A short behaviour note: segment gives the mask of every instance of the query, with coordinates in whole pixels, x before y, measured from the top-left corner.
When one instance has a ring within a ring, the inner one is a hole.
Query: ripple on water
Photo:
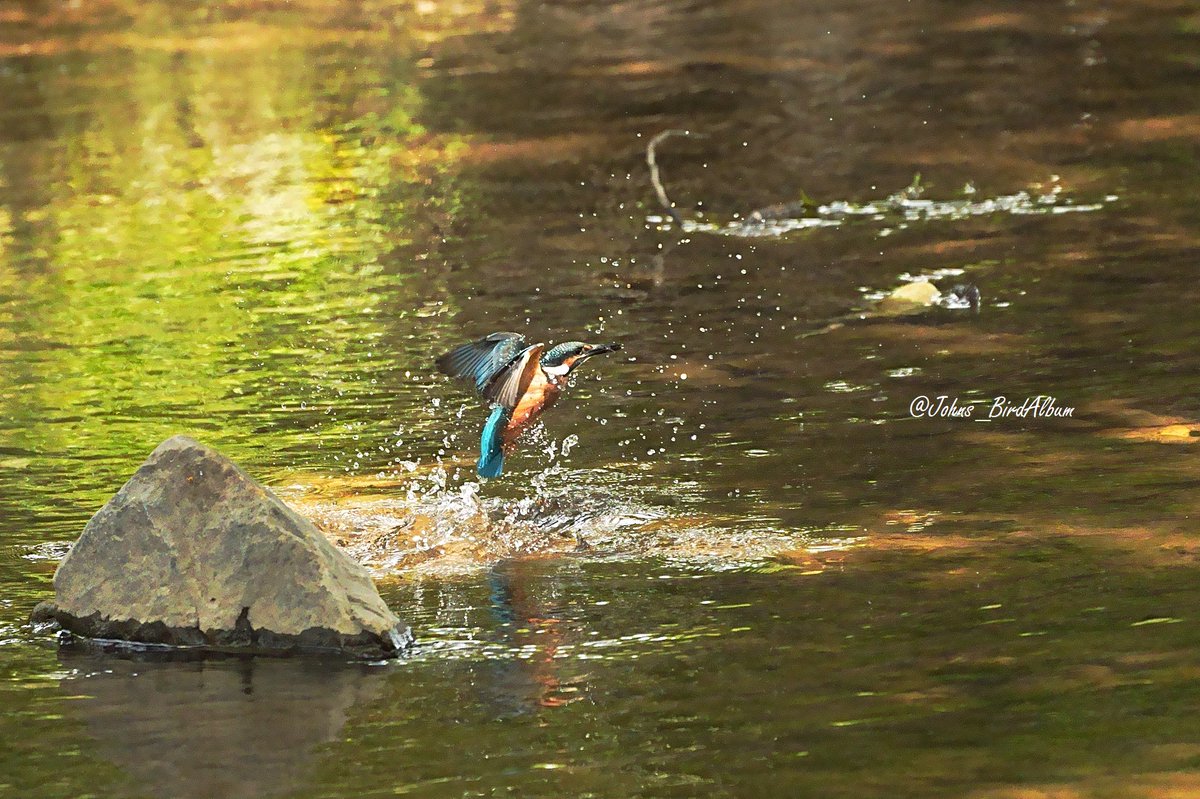
[[[72,546],[72,541],[57,540],[42,543],[25,548],[21,553],[21,557],[29,561],[49,561],[56,562],[62,560]]]
[[[882,200],[858,203],[840,200],[814,206],[787,204],[757,210],[743,218],[721,223],[684,218],[682,228],[687,233],[703,233],[740,238],[774,238],[798,231],[839,226],[852,221],[870,221],[884,224],[879,234],[885,236],[898,229],[925,222],[964,219],[1002,214],[1017,216],[1053,215],[1094,212],[1119,199],[1116,195],[1107,195],[1098,202],[1079,202],[1064,195],[1054,176],[1049,190],[1037,185],[1033,190],[977,200],[972,197],[973,188],[964,199],[946,200],[921,199],[919,183]],[[650,215],[646,222],[658,226],[670,225],[670,219],[657,215]]]

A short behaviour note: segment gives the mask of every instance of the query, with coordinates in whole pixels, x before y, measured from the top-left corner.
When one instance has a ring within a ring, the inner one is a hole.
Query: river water
[[[536,2],[54,2],[0,3],[0,796],[463,797],[1182,797],[1200,794],[1200,465],[1200,349],[1200,9],[1188,0],[910,0]],[[417,631],[415,654],[395,665],[289,660],[152,661],[64,652],[26,622],[69,542],[161,439],[186,432],[233,456],[373,569],[386,599]],[[485,410],[433,369],[432,356],[491,330],[523,330],[535,341],[620,340],[623,352],[592,361],[497,482],[474,479],[474,451]],[[885,313],[879,298],[919,278],[980,288],[981,308]],[[656,159],[683,226],[659,208],[645,162],[648,140],[668,128],[695,132],[661,141]],[[990,417],[1001,396],[1014,407],[1042,395],[1071,415]],[[971,417],[912,415],[919,397],[971,409]],[[766,222],[745,222],[754,209],[793,204]]]

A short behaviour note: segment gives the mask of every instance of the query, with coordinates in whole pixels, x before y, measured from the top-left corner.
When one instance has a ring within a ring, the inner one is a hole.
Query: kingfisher
[[[517,440],[559,397],[574,369],[592,356],[621,350],[619,343],[592,344],[576,341],[559,343],[549,348],[543,343],[527,345],[525,336],[510,332],[496,332],[448,351],[436,359],[437,368],[445,374],[473,382],[476,392],[493,407],[482,432],[477,472],[481,477],[494,478],[502,473],[504,457],[515,449]]]

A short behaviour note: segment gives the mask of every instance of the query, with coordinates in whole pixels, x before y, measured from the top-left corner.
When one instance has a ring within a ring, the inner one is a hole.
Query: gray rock
[[[395,655],[411,642],[411,632],[385,605],[366,570],[339,550],[314,527],[220,453],[189,438],[177,435],[161,444],[122,489],[91,520],[54,575],[55,601],[41,603],[34,612],[34,621],[54,621],[72,633],[94,638],[239,651],[335,651],[368,658]]]

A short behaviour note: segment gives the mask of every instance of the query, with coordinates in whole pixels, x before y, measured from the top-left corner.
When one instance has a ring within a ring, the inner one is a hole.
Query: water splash
[[[780,552],[829,542],[829,531],[813,528],[782,528],[775,520],[717,515],[705,510],[705,502],[686,499],[703,493],[698,485],[677,484],[669,501],[643,483],[637,464],[618,463],[604,469],[573,469],[562,460],[574,443],[571,438],[544,444],[544,451],[558,455],[530,478],[519,497],[489,495],[497,489],[463,477],[467,464],[442,463],[374,477],[295,475],[276,492],[330,536],[338,545],[378,574],[414,573],[446,575],[468,573],[509,558],[571,555],[603,560],[650,557],[700,568],[726,568],[760,563]]]
[[[878,235],[885,236],[919,223],[945,220],[950,221],[1001,214],[1027,216],[1096,212],[1120,198],[1111,194],[1096,202],[1079,202],[1066,196],[1054,175],[1049,189],[1045,190],[1040,186],[993,198],[973,199],[974,189],[968,185],[963,199],[951,200],[922,199],[919,182],[882,200],[859,203],[841,200],[817,205],[808,201],[770,206],[723,223],[706,221],[702,218],[679,218],[684,233],[703,233],[742,238],[772,238],[803,230],[834,227],[857,221],[870,221],[883,224]],[[672,218],[660,215],[649,215],[646,222],[661,230],[670,229]]]
[[[483,485],[473,480],[455,483],[444,464],[421,473],[379,479],[298,477],[278,492],[358,560],[380,573],[414,570],[438,573],[461,573],[510,557],[571,552],[590,546],[592,541],[610,543],[663,516],[663,511],[631,497],[615,503],[610,485],[621,480],[619,474],[572,471],[555,463],[532,477],[529,494],[516,499],[482,495]]]

